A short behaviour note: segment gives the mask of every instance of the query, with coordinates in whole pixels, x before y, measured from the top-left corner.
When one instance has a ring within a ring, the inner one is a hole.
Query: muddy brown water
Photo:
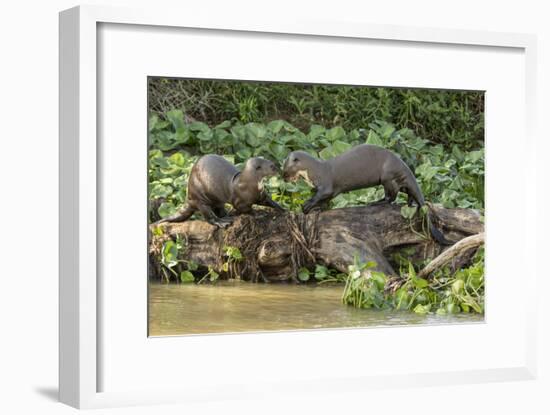
[[[406,311],[385,311],[365,309],[357,309],[341,304],[342,285],[255,284],[237,281],[222,281],[213,285],[179,284],[167,284],[151,283],[149,287],[149,336],[157,336],[220,333],[340,328],[394,326],[398,325],[475,323],[483,322],[483,316],[474,314],[462,314],[439,316],[434,314],[422,315]]]

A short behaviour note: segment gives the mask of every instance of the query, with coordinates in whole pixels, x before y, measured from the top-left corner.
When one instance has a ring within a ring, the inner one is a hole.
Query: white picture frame
[[[252,396],[259,393],[293,394],[289,383],[300,388],[302,394],[344,390],[356,390],[383,385],[391,387],[413,384],[444,384],[530,379],[536,376],[535,334],[536,308],[533,295],[527,294],[520,321],[515,328],[525,336],[506,364],[491,364],[486,368],[454,370],[413,369],[406,373],[388,371],[366,376],[349,377],[331,373],[325,378],[278,374],[262,383],[245,373],[238,383],[224,385],[214,397],[200,387],[182,389],[180,384],[158,389],[105,390],[99,373],[106,360],[100,352],[105,345],[98,326],[105,320],[98,280],[101,244],[97,231],[102,224],[98,217],[101,201],[98,196],[98,178],[104,165],[98,154],[106,149],[98,149],[98,93],[98,42],[101,24],[113,24],[137,27],[193,28],[203,31],[234,32],[245,38],[253,38],[267,34],[273,37],[290,34],[299,37],[313,37],[321,43],[333,39],[375,40],[421,45],[438,45],[458,50],[465,47],[513,50],[519,54],[524,66],[524,83],[521,87],[524,94],[521,135],[527,161],[521,177],[525,182],[524,191],[533,194],[534,181],[528,181],[535,173],[536,138],[533,133],[536,83],[536,39],[533,35],[467,31],[322,21],[315,20],[286,22],[243,18],[239,20],[212,16],[205,19],[192,14],[180,15],[164,10],[143,10],[90,6],[80,6],[60,13],[60,374],[60,401],[75,407],[86,408],[158,403],[195,401]],[[524,227],[520,232],[529,244],[525,249],[535,249],[533,234],[536,215],[533,203],[520,205],[519,210],[525,213]],[[188,347],[214,347],[217,343],[234,341],[230,336],[207,336],[208,340],[192,340],[197,344]],[[362,338],[354,330],[340,333],[333,332],[325,338],[329,342],[335,336],[342,336],[352,341]],[[266,334],[250,334],[238,338],[261,346]],[[369,335],[383,343],[386,336],[393,337],[397,329],[390,331],[371,331]],[[292,333],[293,341],[311,342],[314,337],[305,333]],[[538,274],[534,264],[525,267],[526,278],[533,282]],[[488,226],[487,235],[488,244],[498,244],[491,234],[496,227]],[[485,325],[495,324],[501,330],[497,315]],[[269,342],[278,341],[284,337],[270,337]],[[445,335],[463,329],[451,328]],[[324,333],[316,333],[317,342]],[[493,152],[495,163],[499,155]],[[160,347],[158,338],[154,348]]]

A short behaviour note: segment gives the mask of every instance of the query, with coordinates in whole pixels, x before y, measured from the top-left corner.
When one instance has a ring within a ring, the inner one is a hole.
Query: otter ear
[[[257,165],[256,168],[256,170],[260,170],[262,166],[261,165]]]

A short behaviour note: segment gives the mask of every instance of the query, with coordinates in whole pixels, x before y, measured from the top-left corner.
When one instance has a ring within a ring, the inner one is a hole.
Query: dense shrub
[[[285,120],[305,132],[315,123],[329,128],[341,125],[347,131],[366,127],[374,121],[384,121],[394,124],[397,129],[408,128],[420,137],[450,148],[456,143],[466,150],[482,148],[484,135],[484,93],[479,91],[461,91],[391,88],[371,88],[365,87],[253,82],[149,78],[149,111],[163,117],[169,110],[178,109],[197,120],[205,122],[212,126],[219,124],[226,120],[245,124],[250,122],[265,123],[274,120]]]

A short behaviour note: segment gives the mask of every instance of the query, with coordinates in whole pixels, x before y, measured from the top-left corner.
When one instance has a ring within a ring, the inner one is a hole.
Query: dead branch
[[[437,270],[454,261],[461,261],[462,257],[467,254],[470,253],[484,243],[484,232],[464,238],[442,253],[434,259],[424,268],[419,272],[418,277],[422,278],[426,278]]]

